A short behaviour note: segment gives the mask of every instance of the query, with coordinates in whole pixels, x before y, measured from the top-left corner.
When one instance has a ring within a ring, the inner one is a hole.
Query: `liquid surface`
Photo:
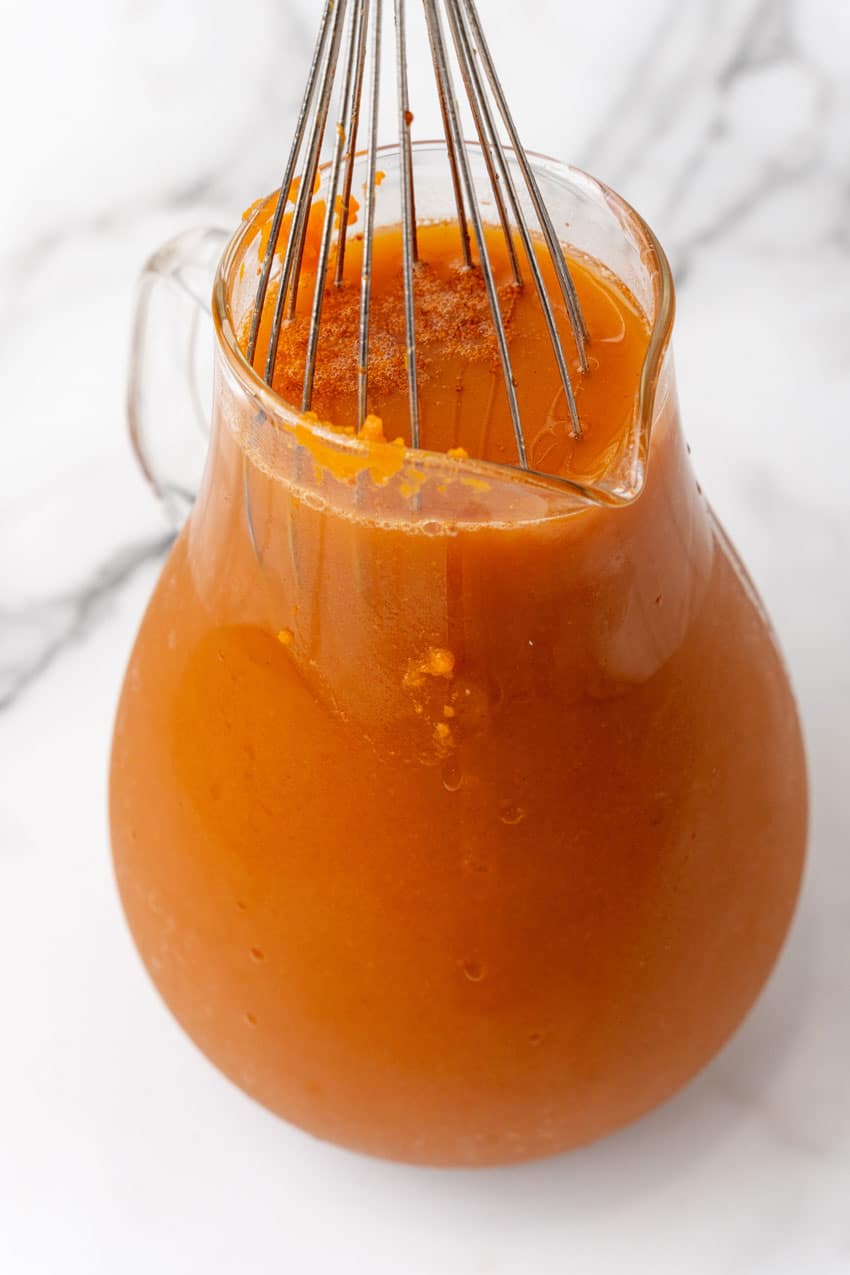
[[[793,698],[766,619],[744,571],[708,512],[689,466],[669,381],[659,396],[647,482],[640,498],[624,509],[589,507],[530,521],[464,524],[441,519],[422,535],[415,500],[396,493],[404,475],[354,491],[314,469],[309,451],[295,462],[299,487],[254,464],[239,443],[256,410],[230,378],[219,376],[211,455],[200,499],[166,566],[131,659],[116,725],[110,798],[115,864],[123,902],[142,957],[169,1006],[202,1049],[248,1094],[318,1135],[375,1154],[424,1163],[479,1165],[526,1159],[588,1142],[638,1116],[681,1086],[723,1043],[755,998],[780,948],[798,892],[806,825],[805,771]],[[478,367],[462,369],[461,410],[450,413],[451,377],[440,365],[421,387],[433,445],[470,441],[488,420],[486,449],[500,446],[490,391],[497,373],[485,352]],[[636,393],[625,365],[584,386],[588,468],[599,465]],[[622,338],[610,358],[637,359],[646,333],[621,297]],[[404,396],[387,384],[370,404],[403,433]],[[556,376],[531,376],[526,377],[542,414],[558,396]],[[365,512],[395,498],[408,503],[407,527]],[[599,320],[589,296],[600,280],[576,272],[591,327]],[[351,399],[323,398],[322,411],[342,419]],[[562,466],[580,464],[559,433]]]
[[[633,422],[638,382],[650,335],[646,318],[622,285],[595,263],[572,255],[567,260],[590,336],[587,373],[581,373],[574,339],[552,261],[541,243],[534,246],[568,365],[583,437],[576,439],[542,309],[519,239],[515,246],[525,282],[517,288],[504,236],[498,227],[484,228],[507,336],[530,468],[589,482],[598,478],[618,452]],[[472,457],[509,464],[518,462],[518,451],[492,315],[480,267],[465,268],[457,223],[436,223],[419,226],[419,262],[414,271],[415,322],[421,446],[437,452],[461,448]],[[379,228],[374,239],[370,317],[368,411],[381,418],[385,439],[411,441],[400,227]],[[353,236],[346,249],[343,282],[336,286],[332,262],[324,295],[312,406],[320,419],[351,430],[356,427],[363,239]],[[288,402],[300,407],[315,275],[306,269],[299,286],[296,317],[282,322],[273,386]],[[261,375],[265,367],[276,288],[271,288],[258,338],[254,364]],[[322,205],[314,216],[308,263],[313,266]],[[251,315],[246,318],[240,340],[244,353],[247,348]]]

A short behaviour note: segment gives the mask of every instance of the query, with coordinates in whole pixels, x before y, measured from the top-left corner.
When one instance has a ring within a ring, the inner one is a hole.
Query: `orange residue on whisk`
[[[318,261],[322,227],[324,222],[326,205],[324,201],[316,201],[315,197],[321,186],[321,175],[317,172],[314,179],[305,242],[302,270],[314,269]],[[275,254],[282,257],[291,231],[293,212],[286,212],[283,216]],[[271,226],[271,216],[262,219],[260,223],[260,238],[257,250],[258,259],[262,260],[266,253]],[[291,180],[287,195],[287,203],[293,205],[293,211],[302,179],[300,175]],[[262,197],[253,202],[242,214],[242,221],[250,220],[266,200]],[[337,196],[336,214],[339,225],[340,200]],[[352,199],[355,209],[359,206]]]
[[[349,226],[356,222],[360,205],[356,198],[350,195],[347,207],[347,219],[346,224]],[[339,230],[343,212],[343,203],[341,195],[337,195],[334,206],[335,212],[334,226],[336,230]]]

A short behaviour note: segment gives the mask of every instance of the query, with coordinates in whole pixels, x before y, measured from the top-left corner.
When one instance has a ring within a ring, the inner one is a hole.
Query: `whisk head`
[[[247,359],[253,364],[274,261],[294,180],[300,175],[280,272],[264,368],[265,382],[272,384],[282,325],[294,319],[313,195],[331,113],[338,70],[342,69],[332,154],[327,173],[326,206],[319,247],[306,350],[301,409],[311,409],[324,300],[335,237],[334,283],[342,283],[355,156],[358,152],[367,65],[369,82],[365,148],[367,165],[360,302],[357,403],[359,427],[369,412],[369,351],[372,262],[378,170],[378,128],[384,0],[326,0],[292,144],[269,231],[247,345]],[[586,344],[588,333],[564,253],[517,132],[473,0],[422,0],[444,131],[464,265],[481,272],[490,309],[520,467],[528,469],[528,458],[508,340],[485,233],[485,222],[462,129],[458,74],[470,109],[516,286],[527,287],[526,270],[538,297],[567,404],[572,435],[580,440],[582,431],[564,348],[533,240],[545,242],[576,348],[579,371],[587,372]],[[417,370],[414,278],[419,256],[408,75],[406,0],[390,0],[393,9],[401,181],[402,264],[406,347],[405,356],[412,447],[422,446]],[[513,168],[518,168],[538,224],[536,233],[525,215]],[[499,120],[509,141],[501,139]]]

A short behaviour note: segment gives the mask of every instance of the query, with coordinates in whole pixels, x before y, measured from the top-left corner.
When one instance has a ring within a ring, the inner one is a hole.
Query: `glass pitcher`
[[[806,779],[799,724],[786,673],[762,603],[695,481],[680,428],[669,349],[674,299],[669,267],[651,231],[619,197],[582,172],[540,157],[532,161],[545,199],[574,246],[614,271],[642,306],[652,329],[629,430],[600,481],[588,487],[500,466],[365,442],[304,419],[253,374],[235,338],[255,298],[258,216],[249,217],[225,246],[213,286],[214,387],[206,466],[192,505],[201,394],[182,355],[208,339],[201,315],[223,235],[197,231],[154,257],[142,287],[131,381],[131,425],[143,467],[177,519],[191,507],[150,604],[130,661],[115,727],[111,785],[112,838],[120,895],[140,954],[167,1004],[199,1047],[236,1083],[267,1107],[322,1138],[381,1156],[428,1164],[483,1165],[528,1159],[586,1143],[638,1117],[680,1087],[719,1049],[751,1005],[776,959],[798,895],[806,832]],[[417,194],[423,219],[451,216],[453,199],[442,145],[416,148]],[[397,152],[386,150],[378,219],[400,177]]]

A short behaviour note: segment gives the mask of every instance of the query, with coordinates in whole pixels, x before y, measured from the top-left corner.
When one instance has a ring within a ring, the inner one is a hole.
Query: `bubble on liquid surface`
[[[258,963],[263,961],[265,958],[265,953],[258,947],[254,946],[250,948],[249,954],[252,960]]]
[[[513,826],[522,822],[526,816],[526,811],[520,806],[514,803],[507,802],[503,802],[500,807],[500,811],[499,816],[502,823],[509,826]]]
[[[462,962],[461,967],[463,975],[468,981],[477,983],[483,980],[486,974],[485,966],[479,961],[475,959],[467,959]]]

